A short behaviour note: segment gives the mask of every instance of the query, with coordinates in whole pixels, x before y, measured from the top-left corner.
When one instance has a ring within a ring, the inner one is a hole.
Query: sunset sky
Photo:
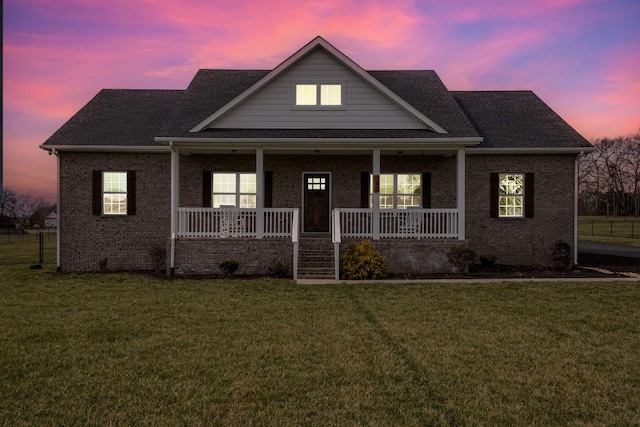
[[[4,187],[19,193],[29,193],[55,201],[56,160],[38,147],[102,88],[184,89],[199,68],[272,69],[319,34],[366,70],[413,69],[435,69],[449,90],[533,90],[587,139],[634,134],[640,130],[640,0],[498,0],[332,0],[314,1],[292,0],[183,0],[3,0],[3,119]]]

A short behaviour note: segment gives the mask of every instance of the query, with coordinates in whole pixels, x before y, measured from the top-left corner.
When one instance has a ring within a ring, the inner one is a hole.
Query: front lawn
[[[0,313],[0,419],[6,425],[289,425],[636,425],[640,423],[640,286],[636,283],[556,283],[349,285],[302,286],[286,280],[162,280],[127,274],[55,274],[49,264],[42,270],[29,270],[32,257],[18,244],[0,245]]]

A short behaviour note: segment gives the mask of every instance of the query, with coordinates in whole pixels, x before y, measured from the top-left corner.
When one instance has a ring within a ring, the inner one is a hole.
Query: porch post
[[[170,143],[171,149],[171,222],[171,241],[170,264],[170,272],[173,276],[175,269],[175,240],[178,229],[179,187],[179,152],[173,147],[173,143]]]
[[[263,149],[256,149],[256,237],[261,240],[264,236],[264,157]]]
[[[377,190],[374,185],[373,200],[372,222],[373,230],[373,239],[377,241],[380,237],[380,198],[379,187]],[[380,149],[373,149],[373,172],[374,180],[380,176]]]
[[[465,172],[465,149],[463,147],[457,151],[457,186],[456,190],[457,198],[458,224],[458,240],[465,240],[465,214],[466,210],[465,203],[466,198],[465,195],[465,179],[466,181]]]

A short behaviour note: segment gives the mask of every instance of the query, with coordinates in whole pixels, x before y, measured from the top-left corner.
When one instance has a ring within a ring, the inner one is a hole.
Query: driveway
[[[628,246],[607,244],[588,241],[578,241],[578,253],[593,254],[615,256],[640,259],[640,247],[636,247]]]

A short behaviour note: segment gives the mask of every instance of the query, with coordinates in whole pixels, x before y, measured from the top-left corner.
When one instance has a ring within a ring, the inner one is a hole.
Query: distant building
[[[50,212],[45,218],[44,224],[45,228],[57,228],[58,226],[58,219],[57,212],[55,211]]]

